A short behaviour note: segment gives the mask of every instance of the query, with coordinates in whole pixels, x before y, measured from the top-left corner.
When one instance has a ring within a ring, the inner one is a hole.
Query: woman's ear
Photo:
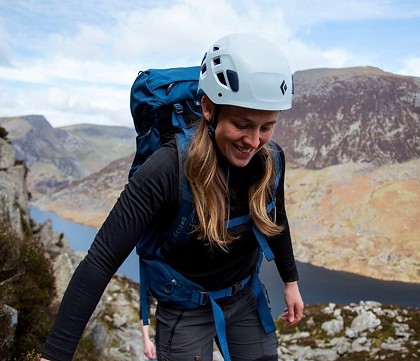
[[[209,122],[211,122],[213,119],[215,107],[214,103],[205,95],[203,95],[201,99],[202,113],[204,118]]]

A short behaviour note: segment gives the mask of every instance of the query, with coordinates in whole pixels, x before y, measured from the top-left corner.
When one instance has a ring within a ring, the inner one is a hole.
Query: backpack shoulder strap
[[[278,149],[274,143],[270,141],[269,145],[275,164],[275,176],[271,200],[267,205],[267,211],[270,212],[274,211],[274,217],[275,219],[276,205],[276,194],[281,177],[282,173],[282,164],[279,153]],[[265,236],[253,223],[252,228],[253,232],[267,260],[270,261],[274,259],[274,255],[269,246]],[[249,221],[250,217],[249,215],[244,216],[229,220],[229,226],[233,226],[241,224]],[[261,256],[259,264],[260,264],[262,260]]]
[[[172,223],[167,230],[166,234],[172,245],[173,244],[178,244],[186,238],[185,236],[194,217],[194,210],[192,197],[188,181],[184,173],[184,162],[188,148],[191,139],[189,135],[181,133],[175,135],[175,138],[177,143],[179,167],[179,204],[177,213]]]

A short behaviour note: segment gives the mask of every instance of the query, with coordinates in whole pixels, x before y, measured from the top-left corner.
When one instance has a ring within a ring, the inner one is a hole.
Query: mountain
[[[281,113],[280,121],[276,129],[274,137],[283,147],[289,160],[302,167],[313,169],[321,169],[328,166],[352,162],[356,163],[360,162],[378,165],[403,162],[420,157],[420,78],[391,74],[372,67],[329,69],[316,69],[296,72],[294,76],[295,84],[295,92],[292,109]]]
[[[28,186],[34,199],[38,198],[43,194],[64,186],[74,179],[79,179],[99,170],[115,159],[134,153],[135,147],[135,130],[129,128],[85,124],[55,128],[41,115],[29,115],[28,116],[0,118],[0,125],[7,130],[9,138],[12,142],[17,159],[23,160],[30,171],[28,178]]]
[[[417,245],[420,236],[417,221],[420,217],[418,205],[420,198],[420,119],[420,78],[393,75],[373,67],[340,69],[314,69],[295,73],[295,96],[293,109],[282,112],[273,138],[283,146],[287,157],[286,186],[286,205],[298,260],[335,270],[342,270],[376,278],[408,282],[420,282],[420,251]],[[132,158],[127,156],[86,177],[73,181],[64,187],[36,200],[35,205],[77,222],[97,227],[101,225],[124,187]]]

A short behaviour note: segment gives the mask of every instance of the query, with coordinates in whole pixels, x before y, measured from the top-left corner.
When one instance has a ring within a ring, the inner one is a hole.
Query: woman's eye
[[[267,132],[272,130],[273,126],[264,126],[266,127],[261,127],[261,131],[263,132]]]
[[[246,129],[247,128],[247,124],[241,124],[237,123],[236,126],[238,129]]]

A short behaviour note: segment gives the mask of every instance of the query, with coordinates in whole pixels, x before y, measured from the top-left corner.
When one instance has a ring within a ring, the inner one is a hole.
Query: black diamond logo
[[[283,81],[280,87],[281,90],[283,95],[285,94],[287,90],[287,86],[285,81],[283,79]]]

